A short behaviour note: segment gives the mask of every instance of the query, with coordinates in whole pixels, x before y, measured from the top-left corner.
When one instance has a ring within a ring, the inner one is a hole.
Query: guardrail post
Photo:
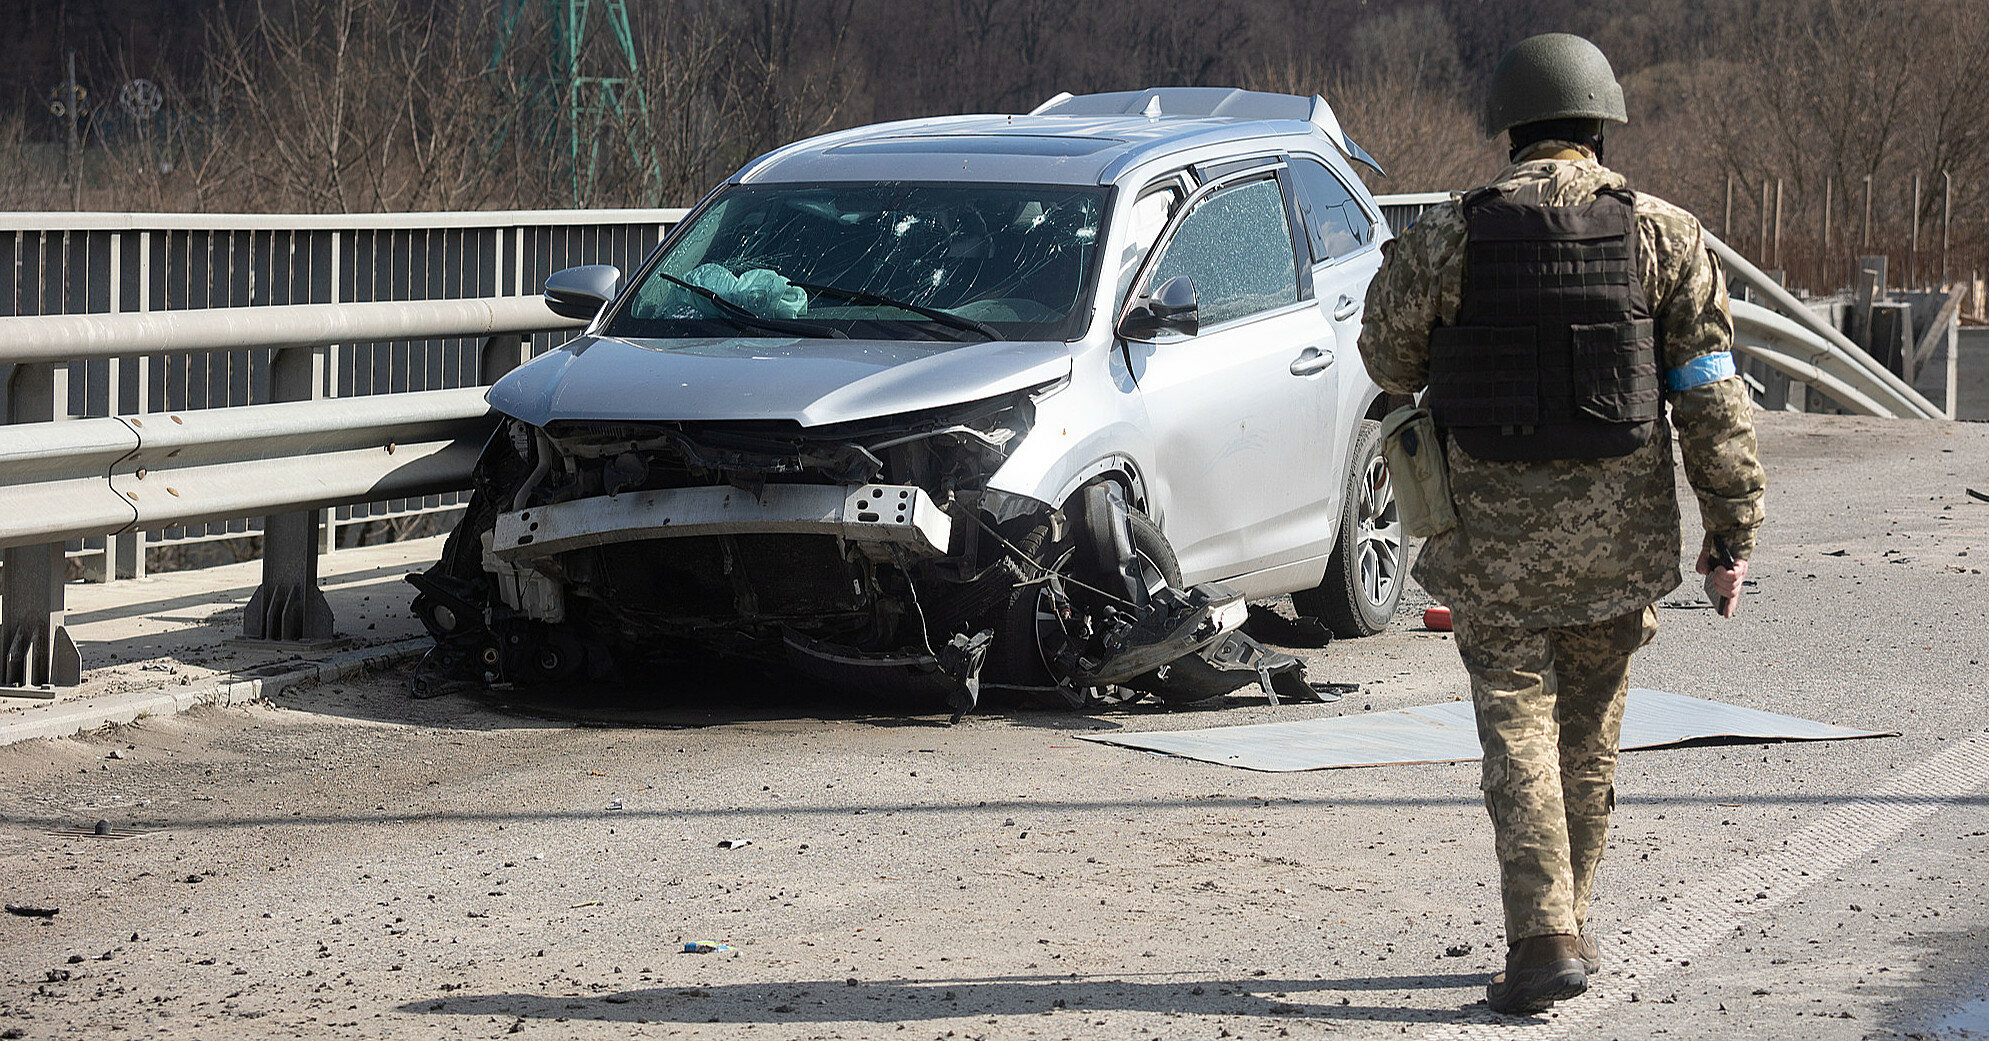
[[[480,351],[478,381],[485,385],[494,384],[499,378],[515,369],[530,359],[530,345],[526,338],[517,334],[498,334],[486,339]]]
[[[65,625],[66,556],[63,543],[6,549],[0,569],[0,694],[10,696],[53,697],[55,687],[72,687],[80,684],[80,654]],[[68,396],[66,363],[16,364],[5,385],[8,423],[47,422],[66,416]]]
[[[290,641],[330,639],[335,632],[332,612],[318,585],[320,512],[313,510],[266,516],[263,529],[263,578],[244,612],[243,635],[251,639]],[[323,396],[322,348],[291,348],[272,352],[270,375],[271,398],[276,401],[313,400]]]

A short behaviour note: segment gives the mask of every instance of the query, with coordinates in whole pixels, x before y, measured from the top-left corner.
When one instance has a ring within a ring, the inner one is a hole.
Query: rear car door
[[[1310,255],[1293,241],[1293,208],[1277,164],[1219,180],[1194,195],[1150,257],[1133,287],[1133,297],[1147,295],[1175,276],[1187,275],[1196,286],[1200,331],[1192,336],[1171,333],[1127,345],[1128,359],[1151,426],[1161,494],[1157,513],[1189,583],[1234,578],[1330,553],[1332,512],[1341,477],[1325,468],[1335,392],[1335,334],[1308,292]]]
[[[1380,229],[1343,178],[1318,158],[1295,153],[1289,160],[1289,170],[1297,195],[1299,217],[1312,265],[1312,279],[1319,309],[1332,326],[1337,354],[1351,367],[1341,390],[1348,392],[1342,404],[1350,410],[1359,406],[1358,389],[1350,384],[1365,379],[1357,348],[1367,287],[1380,266],[1381,254],[1376,241]],[[1334,472],[1344,474],[1357,416],[1340,416],[1344,434],[1327,445],[1321,463]]]

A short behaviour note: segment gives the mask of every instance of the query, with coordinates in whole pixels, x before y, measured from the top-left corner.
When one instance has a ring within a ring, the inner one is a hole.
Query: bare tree
[[[68,208],[61,189],[59,155],[45,145],[38,147],[32,140],[26,120],[15,114],[0,115],[0,209],[31,211]]]
[[[491,128],[515,124],[519,96],[485,74],[494,5],[492,0],[433,6],[406,0],[332,0],[275,10],[256,0],[247,19],[213,23],[210,68],[232,174],[240,192],[255,200],[323,212],[478,207],[518,187],[495,160]]]
[[[1362,58],[1332,71],[1302,55],[1281,66],[1261,66],[1251,72],[1247,82],[1259,89],[1327,97],[1346,131],[1389,171],[1385,182],[1363,171],[1376,190],[1415,191],[1462,189],[1483,180],[1503,164],[1478,131],[1476,115],[1460,100],[1461,71],[1454,32],[1439,7],[1428,5],[1373,13],[1354,25],[1348,36],[1350,48]]]
[[[735,23],[730,27],[737,44],[727,63],[732,72],[731,89],[750,134],[746,139],[752,150],[763,150],[834,125],[853,88],[852,69],[842,60],[855,0],[738,0],[730,6]]]
[[[223,204],[231,187],[226,166],[227,150],[216,145],[216,123],[211,107],[204,108],[201,99],[184,91],[176,82],[155,83],[160,92],[157,113],[134,111],[115,139],[105,141],[102,152],[102,176],[96,192],[104,209],[202,211]]]
[[[643,74],[658,162],[661,168],[661,199],[638,200],[649,205],[687,205],[739,160],[735,144],[739,99],[721,87],[728,40],[719,15],[707,9],[672,10],[672,17],[642,27],[641,35],[645,50]]]

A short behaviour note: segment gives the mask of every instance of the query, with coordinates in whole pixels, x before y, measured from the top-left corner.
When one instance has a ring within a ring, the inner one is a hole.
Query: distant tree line
[[[753,154],[809,134],[873,121],[969,111],[1024,112],[1053,94],[1180,84],[1231,85],[1327,96],[1350,132],[1390,170],[1378,191],[1462,188],[1495,172],[1505,157],[1478,132],[1475,106],[1498,54],[1527,34],[1558,29],[1587,35],[1608,51],[1625,83],[1634,122],[1612,134],[1607,159],[1639,184],[1689,207],[1737,247],[1811,285],[1841,283],[1858,252],[1893,252],[1896,271],[1935,280],[1945,232],[1951,275],[1989,266],[1989,134],[1978,85],[1989,81],[1989,0],[1647,0],[1631,6],[1570,0],[1209,0],[1187,5],[1098,0],[688,0],[631,4],[632,73],[596,1],[580,67],[563,66],[562,0],[25,0],[24,31],[0,43],[0,209],[347,211],[687,204]],[[71,150],[67,122],[52,116],[71,49],[88,96]]]

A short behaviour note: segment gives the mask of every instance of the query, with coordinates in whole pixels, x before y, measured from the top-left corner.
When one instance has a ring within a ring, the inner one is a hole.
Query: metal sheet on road
[[[1469,761],[1481,757],[1470,703],[1461,701],[1371,714],[1183,731],[1081,735],[1086,739],[1259,771],[1282,772],[1380,765]],[[1706,738],[1751,738],[1773,740],[1823,740],[1891,736],[1898,733],[1847,728],[1771,712],[1644,688],[1634,688],[1628,694],[1620,748],[1625,750],[1655,748]]]

